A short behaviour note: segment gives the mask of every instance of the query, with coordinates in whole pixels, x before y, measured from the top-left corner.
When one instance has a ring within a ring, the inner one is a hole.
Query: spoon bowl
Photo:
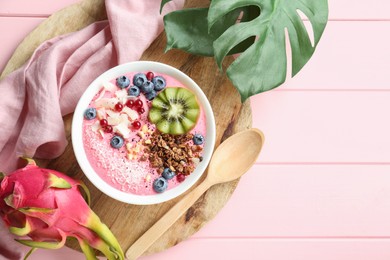
[[[167,230],[195,203],[202,194],[212,186],[216,184],[232,181],[242,176],[255,162],[261,150],[264,141],[264,137],[261,131],[257,129],[251,129],[239,133],[232,136],[223,142],[216,150],[209,165],[208,174],[204,181],[178,202],[161,218],[134,243],[126,252],[126,258],[130,260],[135,260],[140,256]]]
[[[251,129],[239,133],[229,138],[218,147],[214,153],[211,160],[208,171],[207,180],[214,184],[232,181],[242,176],[255,162],[261,150],[264,139],[263,133],[257,129]]]

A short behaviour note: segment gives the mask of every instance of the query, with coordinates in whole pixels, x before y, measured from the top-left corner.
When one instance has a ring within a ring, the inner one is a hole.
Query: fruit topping
[[[154,90],[159,91],[163,90],[166,86],[166,81],[163,77],[159,76],[155,76],[157,77],[154,77],[152,81],[154,85]]]
[[[134,105],[134,100],[128,100],[125,105],[130,108],[132,108]]]
[[[152,81],[152,80],[154,77],[154,73],[150,71],[146,74],[146,77],[148,81]]]
[[[184,181],[192,173],[202,160],[202,154],[205,137],[195,129],[196,134],[189,133],[197,124],[201,111],[196,95],[190,90],[184,87],[167,87],[167,82],[164,77],[155,75],[152,71],[145,73],[138,73],[132,77],[121,76],[110,82],[106,82],[96,95],[94,101],[84,113],[86,119],[97,119],[91,123],[91,129],[100,140],[106,141],[105,148],[118,149],[121,154],[121,160],[144,162],[156,172],[152,173],[148,168],[148,174],[145,179],[147,183],[152,182],[152,185],[145,185],[145,187],[158,193],[162,193],[168,189],[168,181],[174,180],[172,184],[176,185]],[[158,174],[154,182],[150,174]]]
[[[108,125],[108,121],[105,119],[101,119],[99,122],[102,127],[104,127]]]
[[[116,79],[116,84],[118,87],[124,89],[122,88],[126,88],[130,85],[130,81],[128,77],[124,76],[121,76]]]
[[[140,88],[141,91],[143,91],[141,92],[145,94],[149,93],[154,90],[154,84],[150,81],[146,81]]]
[[[118,102],[115,106],[115,110],[119,112],[122,111],[123,107],[124,107],[123,104],[119,103]]]
[[[179,182],[183,182],[185,179],[186,178],[184,174],[179,173],[176,177],[177,181]]]
[[[88,108],[85,110],[84,117],[84,118],[88,120],[92,120],[92,119],[96,118],[96,116],[97,112],[95,108]]]
[[[153,100],[151,109],[149,112],[149,118],[151,122],[155,124],[158,130],[163,133],[179,135],[187,133],[195,127],[200,113],[200,108],[195,95],[190,91],[184,88],[177,87],[173,88],[167,88],[158,94],[156,98]]]
[[[103,127],[103,131],[107,133],[112,133],[113,131],[113,127],[110,125],[105,126]]]
[[[136,73],[138,74],[134,75],[133,80],[133,84],[138,87],[140,88],[147,80],[146,75],[143,73]]]
[[[155,192],[160,193],[164,192],[167,188],[168,187],[168,183],[166,179],[162,177],[160,177],[156,179],[153,183],[153,188]]]
[[[202,145],[204,142],[204,137],[200,134],[195,134],[193,137],[193,141],[195,145]]]
[[[138,97],[140,95],[140,91],[139,87],[135,86],[131,86],[128,90],[129,97],[130,96]]]
[[[112,137],[110,143],[111,147],[116,148],[114,149],[118,149],[120,148],[124,145],[124,141],[122,137],[117,135],[116,135]]]
[[[137,111],[140,115],[141,114],[145,113],[145,109],[142,107],[140,108],[138,108]]]
[[[137,99],[134,104],[135,107],[138,108],[143,107],[143,102],[139,99]]]
[[[154,99],[155,98],[157,94],[155,90],[151,90],[151,92],[147,93],[145,93],[145,97],[150,101]]]
[[[141,123],[138,121],[134,121],[132,124],[133,128],[137,130],[141,128]]]
[[[163,170],[162,177],[163,177],[167,180],[170,180],[171,179],[176,175],[175,172],[173,172],[170,168],[166,168]]]

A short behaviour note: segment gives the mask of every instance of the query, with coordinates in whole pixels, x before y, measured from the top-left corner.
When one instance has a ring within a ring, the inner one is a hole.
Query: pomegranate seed
[[[101,119],[100,121],[100,125],[103,127],[107,126],[108,124],[107,120],[105,119]]]
[[[108,133],[112,133],[113,131],[113,127],[110,125],[106,125],[108,126],[103,127],[104,132]]]
[[[154,73],[152,72],[148,72],[146,75],[146,77],[148,81],[152,81],[152,80],[154,77]]]
[[[143,114],[145,111],[146,110],[142,107],[140,108],[138,108],[137,111],[139,114]]]
[[[179,174],[178,173],[176,177],[178,182],[183,182],[185,179],[185,175],[180,173]]]
[[[137,130],[141,128],[141,123],[138,121],[134,121],[132,124],[133,128]]]
[[[134,104],[134,105],[136,108],[140,108],[143,107],[143,102],[139,99],[137,99]]]
[[[115,106],[115,110],[119,112],[122,111],[123,107],[123,104],[119,103],[118,102]]]
[[[126,102],[126,106],[130,108],[132,108],[133,107],[135,102],[133,101],[135,100],[129,100]]]

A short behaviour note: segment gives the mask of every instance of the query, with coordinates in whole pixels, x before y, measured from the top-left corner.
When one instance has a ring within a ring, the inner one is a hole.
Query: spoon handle
[[[127,260],[134,260],[141,256],[157,239],[161,236],[183,215],[198,199],[203,193],[211,187],[211,186],[207,179],[198,186],[178,202],[164,215],[148,230],[127,250],[126,255]]]

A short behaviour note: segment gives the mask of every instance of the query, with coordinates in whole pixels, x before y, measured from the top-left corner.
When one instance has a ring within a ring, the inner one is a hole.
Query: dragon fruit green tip
[[[34,160],[26,158],[28,163],[25,167],[7,175],[0,172],[0,215],[10,232],[19,237],[16,241],[31,248],[26,258],[37,248],[54,249],[62,248],[68,237],[76,238],[87,259],[97,259],[94,249],[100,251],[110,260],[119,260],[124,259],[124,254],[117,240],[110,230],[89,207],[89,192],[84,184],[56,171],[38,167]],[[87,201],[83,198],[80,188],[84,191],[87,196]]]

